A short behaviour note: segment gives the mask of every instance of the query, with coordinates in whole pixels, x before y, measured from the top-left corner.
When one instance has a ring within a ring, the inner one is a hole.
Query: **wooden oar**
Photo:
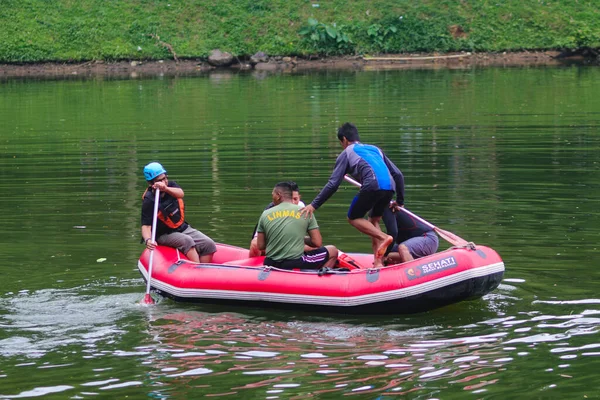
[[[150,294],[151,280],[153,262],[154,248],[150,252],[148,267],[148,272],[146,292],[141,304],[154,304],[154,300]],[[159,196],[160,192],[159,189],[155,189],[155,201],[154,205],[153,218],[151,232],[151,240],[154,244],[156,237],[156,233],[157,217],[159,202]]]
[[[425,220],[403,207],[399,207],[398,209],[403,212],[417,220],[432,229],[441,237],[453,245],[461,247],[469,245],[469,243],[465,240],[451,232],[442,229],[436,226]],[[345,174],[344,179],[351,184],[360,188],[362,185],[357,181],[351,177]]]

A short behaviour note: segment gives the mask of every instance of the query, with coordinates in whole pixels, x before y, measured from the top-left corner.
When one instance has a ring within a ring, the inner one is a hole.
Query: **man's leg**
[[[386,239],[389,235],[386,234],[379,229],[369,220],[362,218],[356,219],[348,219],[349,223],[362,233],[369,235],[371,237],[381,241]]]
[[[393,237],[381,231],[378,225],[380,217],[375,217],[376,225],[370,220],[366,220],[362,218],[355,219],[353,220],[349,219],[350,224],[363,233],[369,235],[372,239],[372,243],[374,258],[374,267],[380,267],[383,265],[382,258],[387,248],[393,241]]]
[[[198,263],[202,261],[201,260],[195,247],[191,247],[189,251],[186,254],[187,258],[194,262]]]
[[[373,237],[371,237],[372,245],[372,251],[376,258],[377,251],[381,242],[382,241],[377,238]],[[368,221],[377,229],[381,231],[379,224],[375,222],[372,216],[369,216]]]
[[[195,262],[199,262],[200,260],[198,253],[195,247],[195,243],[192,237],[184,233],[178,232],[174,232],[162,235],[157,241],[162,245],[171,247],[176,248],[192,261]]]
[[[198,262],[207,263],[212,262],[213,255],[217,250],[216,245],[212,239],[206,235],[196,229],[189,226],[183,233],[187,235],[193,239],[194,243],[194,247],[196,251],[196,255],[198,256]]]
[[[335,246],[331,245],[326,245],[325,248],[327,249],[329,256],[327,262],[322,266],[326,267],[331,268],[335,267],[337,261],[338,255],[338,250]]]
[[[330,245],[324,246],[305,252],[300,259],[292,260],[285,263],[287,269],[299,268],[300,269],[319,269],[323,267],[334,267],[337,260],[338,252],[337,247]]]
[[[407,246],[403,244],[400,244],[398,248],[398,252],[402,261],[400,262],[406,262],[414,260],[414,259],[409,250]]]
[[[212,254],[208,254],[201,256],[200,255],[199,262],[204,263],[210,263],[212,262],[213,254],[215,253],[210,253]]]
[[[368,219],[378,231],[382,233],[385,237],[383,241],[377,242],[377,247],[374,248],[374,254],[376,254],[378,258],[382,258],[385,254],[387,252],[387,248],[392,244],[394,240],[394,236],[384,233],[381,230],[379,222],[382,217],[376,217],[372,216]]]
[[[398,247],[394,246],[394,248],[388,257],[388,264],[393,263],[393,264],[406,262],[433,254],[437,251],[439,242],[436,234],[432,230],[424,235],[411,238],[401,243]]]
[[[392,236],[383,233],[379,227],[379,221],[383,213],[384,209],[388,204],[393,194],[393,191],[371,191],[363,192],[361,191],[354,199],[348,211],[348,217],[349,223],[361,232],[371,237],[374,256],[374,266],[377,267],[383,266],[382,258],[387,248],[395,240]],[[372,217],[367,221],[362,217],[372,208]]]
[[[387,209],[388,211],[390,201],[393,196],[394,191],[387,191],[378,191],[376,198],[371,211],[370,220],[374,227],[381,232],[379,222]],[[377,246],[374,251],[374,266],[379,267],[383,266],[383,258],[389,248],[395,240],[395,235],[391,234],[389,231],[384,240],[380,241],[376,244],[374,242],[374,247]]]
[[[398,264],[414,260],[414,259],[409,250],[404,244],[400,244],[396,252],[390,252],[387,258],[387,265],[394,264]]]

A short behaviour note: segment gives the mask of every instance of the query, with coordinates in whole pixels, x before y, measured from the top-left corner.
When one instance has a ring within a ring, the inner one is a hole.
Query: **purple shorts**
[[[439,240],[435,232],[431,231],[420,236],[414,237],[407,240],[399,244],[406,246],[413,257],[415,259],[433,254],[437,251],[439,244]],[[395,244],[391,251],[394,252],[398,252],[398,244]]]
[[[264,263],[266,265],[272,266],[276,268],[289,270],[296,269],[319,269],[329,260],[329,254],[326,247],[321,247],[304,253],[303,256],[297,259],[283,260],[277,261],[269,258],[265,258]]]

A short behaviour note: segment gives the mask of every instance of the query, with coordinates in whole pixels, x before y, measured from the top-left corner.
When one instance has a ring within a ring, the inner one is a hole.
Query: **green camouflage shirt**
[[[266,256],[275,261],[279,261],[300,258],[304,253],[304,238],[307,234],[309,230],[318,229],[318,224],[314,216],[307,220],[299,211],[301,207],[290,202],[282,202],[282,203],[263,212],[259,220],[257,231],[265,234],[266,242]]]

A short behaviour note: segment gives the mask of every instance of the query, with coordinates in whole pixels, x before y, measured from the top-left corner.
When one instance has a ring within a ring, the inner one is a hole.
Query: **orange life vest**
[[[174,200],[167,203],[159,203],[157,218],[167,226],[172,229],[176,229],[180,227],[185,222],[184,209],[184,204],[183,199],[179,198],[171,198]],[[142,197],[144,199],[148,192],[149,188],[147,188]]]

